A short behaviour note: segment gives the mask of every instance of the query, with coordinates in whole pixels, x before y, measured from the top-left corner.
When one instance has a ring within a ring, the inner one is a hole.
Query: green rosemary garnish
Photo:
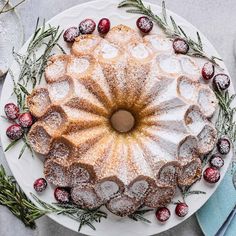
[[[35,31],[31,40],[27,48],[25,55],[21,55],[13,50],[13,54],[14,58],[17,62],[20,68],[20,73],[17,82],[13,78],[14,86],[14,92],[17,98],[17,102],[19,107],[23,110],[27,109],[25,106],[25,100],[27,96],[34,87],[41,82],[42,77],[49,57],[51,56],[52,50],[56,45],[62,50],[61,46],[58,45],[58,41],[60,37],[62,32],[59,32],[59,26],[57,27],[46,26],[44,20],[42,27],[39,27],[39,20],[38,18],[36,25]],[[38,56],[39,47],[43,51]]]
[[[31,193],[32,197],[36,200],[40,207],[37,206],[30,201],[21,189],[12,176],[7,176],[5,171],[2,165],[0,167],[0,204],[5,206],[18,218],[28,227],[35,229],[36,227],[35,220],[45,215],[50,213],[61,214],[65,215],[79,222],[79,232],[83,226],[88,226],[95,230],[94,222],[100,222],[102,218],[106,218],[107,214],[97,209],[93,210],[82,209],[75,205],[71,204],[56,204],[58,203],[49,204],[41,200],[33,194]]]
[[[198,40],[193,40],[190,36],[189,37],[183,29],[183,28],[178,25],[175,21],[173,17],[171,16],[168,17],[166,10],[165,3],[165,1],[162,2],[162,12],[161,16],[159,16],[153,13],[150,6],[145,6],[142,1],[143,0],[123,0],[118,6],[118,8],[126,7],[127,8],[131,8],[127,10],[128,13],[132,13],[145,15],[151,18],[164,32],[168,37],[173,38],[180,38],[186,41],[189,46],[191,50],[189,50],[188,55],[196,57],[199,57],[204,58],[216,65],[218,65],[217,61],[215,60],[221,60],[220,58],[213,56],[209,56],[204,52],[201,38],[199,33],[197,32],[196,31],[197,39]]]
[[[18,79],[16,80],[11,70],[9,72],[13,82],[13,93],[16,97],[18,107],[20,108],[21,112],[25,112],[29,110],[28,109],[26,102],[27,97],[35,86],[40,83],[48,60],[52,53],[53,48],[56,46],[65,53],[62,47],[57,43],[60,37],[62,32],[59,32],[59,26],[57,27],[46,26],[44,20],[42,27],[39,27],[39,20],[38,18],[36,25],[35,31],[31,40],[24,55],[18,53],[13,50],[13,55],[20,68],[20,73]],[[29,130],[25,129],[25,134],[21,140],[24,142],[18,158],[22,157],[27,147],[31,152],[33,156],[33,151],[27,139],[27,131]],[[12,141],[7,147],[4,151],[7,151],[16,144],[19,142],[17,141]],[[39,47],[42,51],[42,53],[38,53]]]
[[[129,218],[135,221],[139,221],[139,220],[147,223],[151,223],[151,221],[145,218],[146,217],[142,216],[148,212],[153,211],[153,209],[138,209],[138,210],[128,216]]]
[[[13,10],[24,2],[27,0],[22,0],[13,6],[8,8],[6,7],[10,4],[10,0],[6,0],[6,1],[3,6],[0,10],[0,14],[8,12]]]

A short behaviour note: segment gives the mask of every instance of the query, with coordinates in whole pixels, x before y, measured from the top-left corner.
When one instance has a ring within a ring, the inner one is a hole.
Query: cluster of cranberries
[[[73,43],[74,42],[76,37],[77,37],[81,34],[91,34],[95,31],[96,27],[96,24],[94,20],[90,19],[84,19],[84,20],[80,22],[79,26],[77,27],[74,26],[69,28],[64,32],[63,36],[65,41],[69,43]],[[136,24],[139,30],[143,33],[148,33],[152,30],[153,26],[153,22],[147,17],[143,16],[139,18],[138,18],[136,22]],[[109,32],[111,23],[109,19],[107,18],[103,18],[98,22],[97,29],[100,34],[106,34]]]
[[[209,183],[215,183],[219,181],[220,177],[220,168],[224,165],[224,161],[221,156],[222,155],[227,155],[230,151],[230,141],[226,138],[220,138],[218,141],[216,146],[218,151],[218,154],[213,154],[209,161],[210,167],[206,168],[203,174],[204,179]]]
[[[94,20],[90,19],[83,19],[85,20],[81,21],[78,27],[71,27],[66,30],[63,35],[65,41],[69,43],[73,43],[74,42],[76,37],[77,37],[81,34],[91,34],[95,31],[96,27],[96,24]],[[97,28],[98,32],[101,34],[105,34],[109,32],[110,28],[110,20],[106,18],[102,18],[99,22]]]
[[[156,213],[156,217],[158,221],[163,222],[167,221],[170,218],[171,214],[169,209],[165,207],[161,207],[157,209]],[[188,213],[188,209],[189,209],[187,204],[183,202],[179,202],[176,204],[175,213],[178,217],[185,217]]]
[[[24,131],[25,128],[29,128],[31,127],[33,123],[33,119],[32,115],[28,112],[20,113],[20,111],[18,107],[13,103],[9,103],[5,105],[4,109],[6,116],[11,122],[15,122],[15,123],[8,127],[6,131],[6,135],[7,135],[9,139],[13,140],[17,140],[23,137]]]
[[[54,191],[54,198],[55,198],[57,202],[62,203],[69,203],[70,201],[70,190],[69,188],[57,187],[56,187]],[[44,191],[47,187],[47,181],[43,178],[39,178],[38,180],[37,178],[33,184],[33,186],[36,192],[40,193]]]

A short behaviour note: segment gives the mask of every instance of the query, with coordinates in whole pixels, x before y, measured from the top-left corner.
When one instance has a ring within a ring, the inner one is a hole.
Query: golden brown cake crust
[[[46,156],[44,171],[46,179],[51,183],[57,186],[70,187],[74,203],[86,208],[92,209],[104,204],[113,213],[120,216],[130,215],[142,205],[150,207],[159,207],[168,204],[174,196],[177,186],[184,187],[190,185],[201,178],[201,156],[210,152],[213,148],[216,141],[216,129],[209,119],[217,108],[216,97],[209,86],[200,82],[200,71],[196,62],[188,56],[174,55],[171,41],[163,36],[155,35],[141,36],[135,30],[123,25],[119,25],[112,28],[104,38],[94,35],[82,35],[77,38],[72,46],[71,55],[56,55],[49,59],[45,74],[47,85],[42,88],[37,88],[29,95],[27,100],[30,112],[37,118],[37,122],[31,128],[28,135],[29,141],[35,151]],[[132,129],[125,133],[114,129],[110,120],[114,113],[119,110],[126,110],[132,114],[134,121]]]

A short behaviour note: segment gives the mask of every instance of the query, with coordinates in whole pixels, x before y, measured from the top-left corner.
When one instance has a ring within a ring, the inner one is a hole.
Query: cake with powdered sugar
[[[85,208],[92,209],[104,205],[113,213],[120,216],[130,215],[142,205],[153,208],[164,206],[169,203],[174,196],[177,186],[185,187],[191,185],[201,177],[202,170],[200,157],[210,152],[214,147],[217,136],[216,130],[210,119],[217,108],[217,100],[210,86],[199,81],[201,73],[197,63],[188,56],[174,53],[171,40],[161,35],[150,35],[142,36],[132,29],[123,25],[119,25],[112,28],[104,38],[96,35],[80,35],[73,44],[69,55],[55,55],[49,59],[45,72],[46,86],[37,88],[28,96],[28,105],[31,113],[37,118],[37,122],[31,127],[28,137],[30,143],[35,151],[45,156],[44,172],[47,180],[54,185],[64,187],[70,187],[73,202]]]

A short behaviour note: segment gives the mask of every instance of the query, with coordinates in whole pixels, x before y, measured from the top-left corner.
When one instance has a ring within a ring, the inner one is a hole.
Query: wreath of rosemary
[[[33,229],[36,227],[35,220],[46,214],[52,213],[65,215],[79,222],[79,226],[78,230],[80,231],[82,227],[86,225],[95,230],[93,223],[98,222],[107,217],[106,213],[98,209],[91,210],[78,208],[79,206],[72,204],[61,204],[55,203],[49,204],[41,200],[33,194],[31,194],[38,206],[37,206],[30,201],[13,178],[6,175],[4,168],[0,166],[0,204],[5,206],[27,226]],[[59,27],[46,27],[44,22],[41,28],[38,25],[39,21],[38,19],[36,26],[35,32],[30,42],[25,55],[21,55],[13,50],[14,59],[18,62],[20,69],[20,73],[19,78],[16,82],[12,73],[10,73],[14,83],[14,93],[16,96],[18,105],[22,111],[28,110],[25,104],[26,97],[29,93],[28,90],[32,90],[41,81],[47,61],[54,47],[57,46],[65,53],[58,43],[60,37],[62,32],[59,32]],[[188,53],[189,56],[201,57],[206,59],[216,65],[219,66],[216,60],[222,60],[214,56],[209,56],[204,52],[202,42],[199,34],[197,31],[197,42],[189,37],[170,15],[168,20],[165,7],[165,2],[162,3],[162,17],[153,13],[150,7],[145,7],[141,0],[125,0],[119,4],[118,8],[127,7],[132,7],[126,12],[141,14],[148,16],[165,32],[168,37],[173,38],[179,37],[185,40],[191,49]],[[236,140],[236,124],[234,121],[234,116],[236,111],[236,107],[232,107],[232,102],[236,95],[229,95],[229,92],[214,91],[219,101],[219,112],[218,119],[216,123],[216,127],[218,131],[218,136],[227,135],[233,144]],[[147,223],[151,223],[143,215],[153,209],[139,209],[127,217],[136,221],[140,220]],[[192,185],[182,190],[183,199],[192,194],[205,194],[205,192],[196,190],[191,190]],[[30,146],[27,141],[27,134],[23,138],[24,143],[19,156],[21,157],[27,147],[32,151]],[[43,46],[45,51],[39,56],[37,56],[37,50]],[[5,152],[18,142],[14,141],[6,148]],[[205,160],[209,159],[206,156]]]

